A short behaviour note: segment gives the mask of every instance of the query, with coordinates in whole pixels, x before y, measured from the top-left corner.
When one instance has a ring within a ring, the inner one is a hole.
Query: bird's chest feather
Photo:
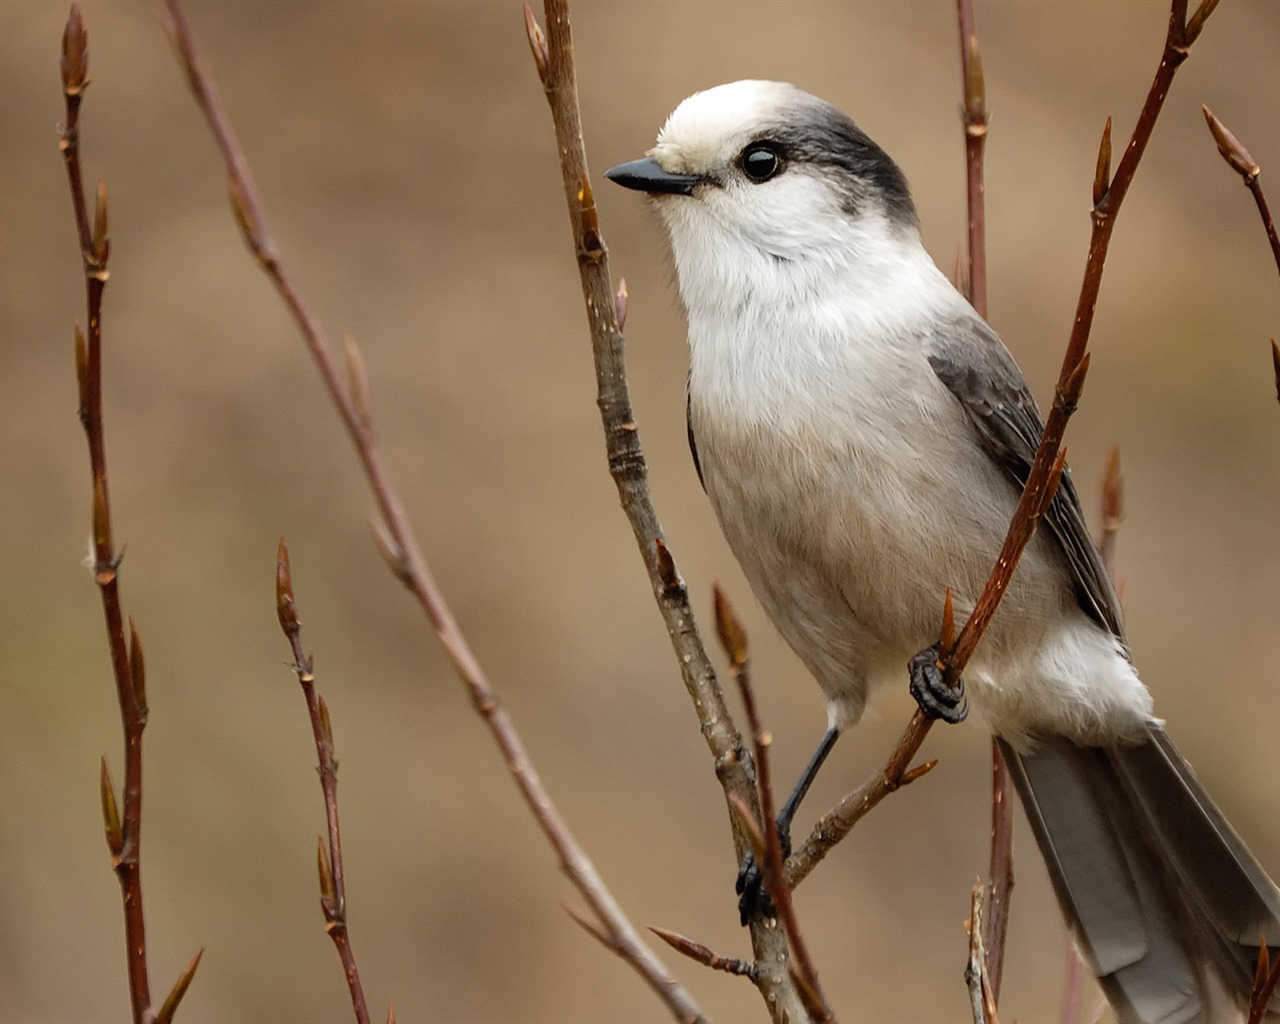
[[[777,334],[736,332],[731,325],[691,324],[690,420],[708,493],[727,538],[756,592],[783,632],[819,628],[788,620],[822,620],[821,632],[854,635],[862,651],[884,648],[887,656],[920,649],[936,631],[945,589],[950,586],[960,599],[975,597],[1001,541],[985,524],[1007,522],[1007,509],[993,510],[1012,490],[975,448],[962,410],[929,368],[920,338],[905,333],[880,333],[878,343],[850,337],[846,327],[809,324]],[[949,485],[957,468],[979,485],[957,496]]]

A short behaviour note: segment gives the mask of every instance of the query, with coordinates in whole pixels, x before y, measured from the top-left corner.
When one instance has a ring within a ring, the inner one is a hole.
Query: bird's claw
[[[957,679],[954,687],[948,685],[943,672],[938,663],[940,655],[940,645],[935,643],[912,657],[909,663],[910,691],[922,712],[928,717],[941,720],[949,724],[958,724],[966,719],[968,712],[968,702],[962,679]]]
[[[745,926],[752,914],[758,911],[766,916],[773,916],[775,909],[764,882],[762,870],[753,853],[748,851],[742,860],[735,885],[735,890],[739,896],[738,904],[741,924]],[[779,821],[778,831],[783,861],[791,855],[791,838],[789,825]]]

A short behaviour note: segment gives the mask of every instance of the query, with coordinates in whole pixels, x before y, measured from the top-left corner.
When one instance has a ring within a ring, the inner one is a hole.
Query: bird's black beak
[[[704,181],[698,176],[677,174],[665,171],[651,156],[616,166],[605,172],[605,177],[623,187],[652,194],[691,195],[695,186]]]

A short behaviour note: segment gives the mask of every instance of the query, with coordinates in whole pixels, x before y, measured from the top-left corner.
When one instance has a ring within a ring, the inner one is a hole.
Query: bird
[[[961,694],[927,672],[948,588],[958,615],[970,613],[995,562],[1043,431],[1043,421],[1024,375],[1000,338],[939,269],[925,249],[907,179],[892,158],[837,107],[788,83],[745,79],[694,93],[670,114],[648,154],[605,172],[612,182],[647,195],[666,230],[688,328],[687,428],[696,470],[726,539],[762,609],[820,686],[827,700],[827,730],[778,818],[784,838],[808,787],[840,735],[861,718],[871,692],[907,681],[925,713],[956,723],[971,710],[999,742],[1074,940],[1122,1024],[1185,1024],[1233,1019],[1249,999],[1261,942],[1280,945],[1280,893],[1169,739],[1131,657],[1119,600],[1090,533],[1069,471],[1021,560],[998,611],[965,670]],[[751,909],[751,868],[744,864],[744,915]]]

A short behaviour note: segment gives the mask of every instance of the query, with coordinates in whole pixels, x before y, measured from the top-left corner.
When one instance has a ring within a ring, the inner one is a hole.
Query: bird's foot
[[[957,679],[954,687],[948,685],[943,672],[938,663],[940,655],[940,645],[936,643],[913,656],[909,663],[910,691],[922,712],[928,717],[941,720],[949,724],[958,724],[966,719],[968,712],[968,703],[962,679]]]
[[[764,882],[762,868],[757,862],[753,853],[748,851],[745,855],[740,866],[734,890],[740,895],[738,903],[741,924],[745,926],[752,914],[758,911],[766,916],[773,916],[775,909]],[[789,825],[779,821],[778,826],[779,837],[783,861],[791,855],[791,839]]]

